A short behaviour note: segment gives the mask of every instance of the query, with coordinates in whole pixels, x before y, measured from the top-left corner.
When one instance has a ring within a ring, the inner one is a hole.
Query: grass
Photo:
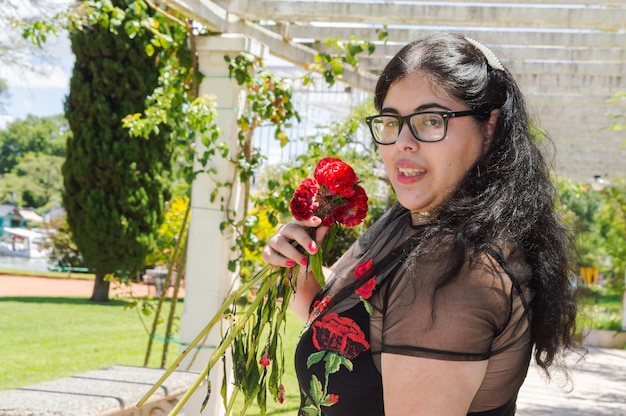
[[[0,299],[0,390],[12,389],[76,374],[117,364],[136,366],[142,366],[149,337],[137,310],[129,307],[131,299],[116,299],[106,304],[93,303],[84,298],[70,297],[5,297]],[[285,365],[286,371],[283,382],[286,390],[285,401],[282,405],[276,404],[270,396],[267,400],[267,415],[279,415],[296,414],[300,400],[297,380],[292,366],[296,343],[303,324],[291,313],[288,318],[285,342]],[[154,340],[149,367],[159,367],[162,351],[162,342]],[[178,354],[178,345],[171,343],[168,356],[168,366]],[[246,415],[257,416],[261,414],[255,403],[248,411]],[[243,405],[243,400],[239,395],[233,414],[238,414]],[[153,315],[141,318],[150,327]],[[177,308],[177,316],[182,312],[182,302]],[[217,387],[213,394],[219,394]]]
[[[582,296],[579,302],[580,308],[580,313],[577,324],[578,328],[583,328],[617,330],[621,330],[622,306],[622,293],[617,290],[608,289],[604,287],[599,286],[597,287],[587,287],[583,289]]]
[[[15,388],[75,374],[116,364],[142,366],[149,337],[135,309],[127,308],[129,301],[117,299],[105,304],[93,303],[84,298],[68,297],[0,297],[0,324],[2,336],[0,340],[0,390]],[[154,342],[149,367],[159,367],[163,343]],[[170,345],[169,362],[178,354],[178,347]],[[143,318],[150,325],[152,317]],[[177,309],[182,311],[182,304]]]

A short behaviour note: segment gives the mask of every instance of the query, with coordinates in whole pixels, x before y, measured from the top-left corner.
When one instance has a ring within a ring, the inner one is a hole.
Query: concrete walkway
[[[0,274],[0,297],[35,296],[57,297],[61,296],[84,297],[89,297],[93,294],[94,281],[89,279],[71,278],[55,278],[37,277]],[[128,297],[132,296],[139,297],[150,295],[156,297],[156,292],[155,287],[139,283],[123,284],[115,283],[111,283],[110,288],[110,297],[117,297],[115,296]],[[183,299],[185,294],[184,287],[180,287],[178,297]],[[170,297],[173,295],[173,287],[170,287],[166,295]]]
[[[626,416],[626,350],[608,349],[588,347],[588,352],[583,361],[579,363],[571,362],[570,374],[573,384],[573,390],[568,393],[569,388],[560,388],[563,380],[557,374],[553,374],[553,379],[548,385],[545,378],[536,366],[531,366],[526,380],[520,392],[518,399],[518,416]]]

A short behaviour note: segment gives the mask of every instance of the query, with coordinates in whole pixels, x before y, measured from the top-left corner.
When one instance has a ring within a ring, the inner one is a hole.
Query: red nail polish
[[[308,247],[310,252],[316,252],[318,248],[315,242],[313,241],[312,240]]]
[[[304,266],[306,266],[308,262],[306,258],[304,258],[299,262]]]
[[[289,260],[286,262],[286,266],[288,267],[292,267],[295,266],[295,262],[293,260]]]

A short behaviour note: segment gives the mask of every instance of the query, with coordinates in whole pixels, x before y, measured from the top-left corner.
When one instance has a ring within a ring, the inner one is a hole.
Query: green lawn
[[[0,379],[0,390],[18,387],[62,377],[115,364],[142,366],[149,337],[135,309],[126,307],[129,302],[122,300],[114,300],[107,304],[93,303],[84,298],[68,297],[5,297],[0,299]],[[157,367],[160,361],[162,343],[155,343],[150,366]],[[177,345],[170,348],[170,362],[178,351]],[[151,317],[144,318],[147,324],[151,324]],[[182,302],[178,309],[182,311]]]
[[[622,293],[617,290],[600,286],[596,287],[591,287],[583,288],[579,299],[580,309],[580,313],[577,322],[579,328],[586,328],[616,330],[621,329],[622,305]]]
[[[148,340],[148,335],[141,320],[149,327],[153,316],[140,318],[138,311],[128,307],[129,302],[120,298],[106,304],[93,303],[84,298],[68,297],[5,297],[0,300],[0,390],[15,388],[63,377],[116,364],[142,366]],[[299,403],[299,396],[292,361],[296,343],[302,324],[293,314],[288,317],[288,331],[285,341],[286,372],[284,380],[286,395],[284,405],[278,405],[268,398],[268,415],[295,414]],[[152,351],[150,367],[159,367],[163,343],[155,340]],[[178,355],[178,345],[172,343],[168,357],[168,365]],[[248,415],[259,415],[258,408],[254,407],[248,410]],[[177,315],[182,314],[182,301],[177,308]],[[240,409],[243,401],[239,400],[235,409]],[[219,394],[219,390],[215,388],[215,394]]]

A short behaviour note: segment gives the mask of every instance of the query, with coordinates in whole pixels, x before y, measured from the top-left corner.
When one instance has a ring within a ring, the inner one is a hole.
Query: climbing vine
[[[264,156],[252,144],[253,133],[261,126],[273,126],[275,139],[284,147],[289,141],[287,130],[301,119],[292,102],[293,83],[266,70],[261,59],[245,52],[233,57],[225,57],[231,78],[246,91],[245,106],[237,120],[237,149],[232,149],[222,140],[216,123],[217,115],[215,103],[211,97],[198,97],[198,86],[202,79],[198,66],[194,42],[195,36],[203,33],[191,21],[170,10],[160,8],[148,1],[139,0],[127,3],[126,9],[109,0],[85,0],[78,8],[69,10],[57,16],[54,21],[46,23],[38,22],[27,27],[23,36],[42,46],[48,33],[55,33],[59,27],[76,30],[96,23],[116,33],[123,30],[130,36],[147,33],[153,36],[145,51],[150,56],[158,53],[160,73],[158,86],[147,99],[147,108],[143,113],[129,114],[123,118],[124,125],[138,141],[165,125],[171,127],[171,137],[176,147],[176,156],[183,190],[188,188],[198,174],[206,174],[213,179],[215,186],[211,194],[212,202],[218,203],[224,213],[224,220],[220,226],[222,232],[230,231],[234,236],[233,259],[227,264],[230,271],[243,273],[258,267],[252,256],[265,243],[255,228],[260,222],[272,227],[289,211],[287,205],[296,181],[308,175],[303,166],[312,166],[319,158],[343,152],[353,152],[352,160],[363,160],[362,154],[357,158],[358,144],[352,140],[357,128],[356,118],[349,121],[336,133],[308,140],[309,153],[301,156],[278,178],[271,178],[266,182],[268,190],[259,195],[251,195],[250,182],[257,173]],[[360,54],[375,52],[375,42],[353,38],[347,41],[329,39],[326,46],[336,51],[332,53],[319,52],[303,80],[304,85],[313,81],[315,73],[320,73],[329,87],[342,77],[344,65],[358,67]],[[256,208],[240,217],[230,209],[233,186],[238,182],[243,185],[243,206],[247,208],[252,200]],[[233,177],[223,182],[217,181],[217,173],[210,162],[216,158],[225,159],[234,166]],[[170,274],[172,266],[184,262],[184,244],[181,240],[170,261]],[[279,374],[269,387],[273,397],[277,400],[283,363],[279,362]],[[129,8],[143,17],[121,26],[121,21]],[[266,393],[264,384],[257,394],[259,406],[265,408]],[[257,366],[260,346],[252,346],[250,362]],[[151,331],[154,336],[159,317],[160,305]],[[386,30],[378,30],[378,40],[386,39]],[[202,145],[201,149],[194,147],[198,136]],[[185,224],[179,232],[179,237],[185,234]],[[261,213],[265,214],[267,221],[258,219]],[[273,208],[259,209],[263,205]],[[346,241],[354,237],[346,236]]]

